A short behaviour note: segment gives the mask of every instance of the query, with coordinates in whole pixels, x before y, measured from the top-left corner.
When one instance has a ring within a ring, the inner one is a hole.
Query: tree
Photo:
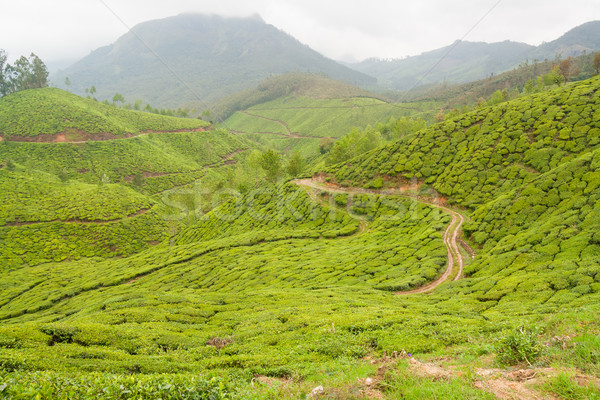
[[[563,77],[565,85],[566,84],[571,76],[575,75],[575,71],[572,57],[568,57],[568,58],[560,62],[559,67],[560,72]]]
[[[6,61],[6,54],[2,51],[2,75],[0,87],[0,95],[6,95],[16,91],[29,89],[40,88],[48,86],[47,77],[48,79],[48,72],[45,65],[42,60],[32,52],[29,59],[23,56],[18,59],[13,65],[8,64],[4,65]]]
[[[123,95],[119,93],[115,93],[115,94],[112,99],[113,104],[117,105],[115,104],[118,102],[119,102],[123,104],[125,101],[125,99]]]
[[[435,123],[440,123],[444,121],[445,119],[445,114],[443,110],[441,108],[440,110],[436,115],[435,113],[434,119]]]
[[[32,52],[29,59],[24,56],[20,57],[11,68],[12,68],[12,77],[14,89],[16,91],[29,89],[46,87],[47,83],[48,73],[45,64]]]
[[[334,139],[328,137],[324,137],[320,139],[319,144],[319,150],[321,154],[325,154],[330,151],[334,144]]]
[[[288,162],[287,168],[286,169],[289,175],[294,177],[302,173],[305,167],[304,159],[299,151],[295,151],[291,156]]]
[[[595,54],[594,61],[594,67],[596,71],[596,75],[600,74],[600,52],[599,52]]]
[[[488,104],[495,105],[502,103],[505,99],[503,92],[499,90],[495,91],[490,100],[490,103]]]
[[[564,78],[560,70],[559,66],[555,66],[548,74],[544,75],[543,79],[544,85],[549,86],[555,85],[559,85],[563,82]]]
[[[357,128],[353,128],[350,133],[337,140],[334,144],[328,155],[328,163],[333,164],[340,163],[378,147],[381,141],[381,133],[369,126],[365,130],[361,132]]]
[[[275,183],[281,173],[282,167],[282,162],[281,157],[278,153],[271,149],[270,149],[265,152],[261,154],[259,161],[260,166],[266,172],[268,181]]]
[[[535,92],[535,85],[533,81],[533,80],[529,79],[526,83],[523,90],[525,94],[531,94]]]
[[[8,80],[6,76],[6,67],[7,55],[5,51],[1,49],[0,50],[0,97],[6,95],[8,90]]]

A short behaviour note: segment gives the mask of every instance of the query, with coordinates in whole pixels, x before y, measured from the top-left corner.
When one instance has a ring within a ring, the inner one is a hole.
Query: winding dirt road
[[[426,293],[432,291],[444,282],[451,279],[456,281],[461,278],[463,271],[464,261],[460,251],[458,242],[464,218],[461,214],[437,203],[429,201],[419,197],[406,194],[404,191],[395,189],[383,190],[374,190],[359,188],[348,188],[330,184],[324,184],[313,179],[294,180],[294,183],[306,189],[310,188],[325,191],[331,193],[358,194],[367,194],[392,196],[401,196],[439,209],[451,216],[452,220],[444,232],[443,239],[448,251],[448,260],[447,267],[443,274],[437,279],[424,286],[412,290],[395,292],[396,295],[409,295],[422,293]],[[310,192],[311,198],[316,199]]]

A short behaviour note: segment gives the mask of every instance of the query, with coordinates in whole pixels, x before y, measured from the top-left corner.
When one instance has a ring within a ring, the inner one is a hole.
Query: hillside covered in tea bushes
[[[179,200],[170,191],[185,188],[200,179],[216,180],[233,167],[249,148],[248,142],[222,131],[196,131],[207,125],[204,121],[167,117],[120,109],[76,96],[58,89],[46,88],[19,92],[0,99],[1,131],[5,136],[0,145],[0,227],[0,263],[4,269],[36,265],[47,262],[94,257],[106,257],[130,255],[168,239],[176,224],[172,219],[179,218]],[[64,132],[64,143],[23,142],[18,139],[46,140],[45,136],[53,139]],[[135,137],[127,137],[149,129],[158,131]],[[184,132],[163,131],[180,130]]]
[[[415,132],[388,132],[397,141],[330,167],[317,166],[301,180],[283,179],[275,184],[262,178],[236,192],[223,181],[234,182],[238,173],[259,174],[253,161],[257,144],[225,131],[152,134],[120,140],[82,143],[3,143],[0,147],[4,202],[14,204],[0,214],[5,266],[0,284],[0,394],[9,398],[25,393],[53,398],[131,398],[304,398],[321,385],[323,398],[446,398],[494,399],[499,384],[542,398],[566,398],[569,393],[592,399],[600,393],[595,385],[600,377],[600,254],[598,198],[600,194],[600,77],[459,115]],[[222,177],[218,198],[205,213],[196,213],[200,196],[192,187]],[[47,257],[48,231],[24,232],[39,227],[57,228],[55,241],[70,250]],[[85,254],[86,236],[104,249],[129,245],[122,252]],[[450,267],[450,278],[426,293],[409,292],[439,278]],[[106,222],[87,235],[65,233],[76,222],[90,230],[99,219]],[[457,251],[462,269],[448,261]],[[19,239],[39,243],[38,251],[34,245],[19,245]],[[115,242],[96,241],[104,234]],[[466,220],[461,232],[458,215]],[[402,126],[393,120],[388,129]]]
[[[206,121],[168,117],[137,111],[127,110],[100,103],[94,100],[84,98],[56,88],[45,88],[20,91],[0,99],[0,137],[30,138],[42,135],[69,134],[66,140],[71,141],[93,139],[94,135],[109,134],[108,138],[149,131],[168,131],[193,130],[208,126]]]
[[[600,129],[600,79],[594,79],[476,111],[431,127],[352,160],[348,164],[330,168],[328,179],[349,186],[384,187],[412,181],[424,194],[433,191],[442,200],[466,210],[472,219],[464,227],[466,236],[478,247],[481,254],[465,271],[474,284],[468,291],[483,300],[498,302],[509,307],[516,302],[538,302],[552,309],[559,305],[564,298],[573,299],[590,294],[597,295],[600,289],[600,243],[597,236],[598,218]]]

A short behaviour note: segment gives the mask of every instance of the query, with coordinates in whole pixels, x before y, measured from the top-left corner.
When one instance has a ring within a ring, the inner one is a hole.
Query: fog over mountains
[[[182,14],[177,16],[139,24],[113,44],[94,50],[91,54],[69,67],[52,75],[51,79],[55,85],[66,88],[64,81],[67,76],[72,84],[67,88],[79,95],[92,86],[97,89],[96,98],[109,99],[116,93],[122,93],[129,102],[139,99],[159,107],[177,107],[195,100],[207,104],[238,91],[254,87],[266,77],[292,71],[318,73],[359,87],[407,90],[417,86],[439,82],[462,83],[476,80],[511,69],[523,62],[571,56],[600,49],[600,21],[590,22],[575,28],[556,40],[536,47],[523,43],[507,41],[496,43],[457,41],[446,47],[404,59],[391,60],[369,59],[359,63],[343,65],[318,53],[286,33],[266,23],[258,16],[247,18],[228,18],[212,15]]]
[[[158,106],[175,107],[187,101],[196,100],[211,101],[240,90],[252,87],[271,75],[294,71],[321,73],[342,81],[360,86],[375,84],[375,79],[340,64],[321,55],[280,30],[263,22],[260,17],[244,18],[228,18],[195,14],[184,14],[173,17],[139,24],[111,45],[100,48],[70,67],[52,76],[52,81],[61,86],[67,76],[72,83],[71,90],[78,94],[93,85],[98,89],[97,98],[107,98],[120,91],[129,101],[139,98]]]

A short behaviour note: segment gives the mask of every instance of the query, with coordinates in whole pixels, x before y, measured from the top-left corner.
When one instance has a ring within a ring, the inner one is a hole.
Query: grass
[[[547,381],[542,387],[545,392],[563,399],[572,400],[595,400],[600,399],[600,388],[592,383],[586,384],[579,384],[576,377],[567,373],[562,373],[557,376]]]
[[[474,388],[468,377],[450,378],[449,380],[441,379],[436,379],[432,377],[420,377],[411,372],[406,362],[404,361],[385,376],[385,380],[383,384],[387,395],[391,398],[414,399],[452,399],[456,400],[467,399],[473,399],[492,400],[497,398],[493,394]]]

